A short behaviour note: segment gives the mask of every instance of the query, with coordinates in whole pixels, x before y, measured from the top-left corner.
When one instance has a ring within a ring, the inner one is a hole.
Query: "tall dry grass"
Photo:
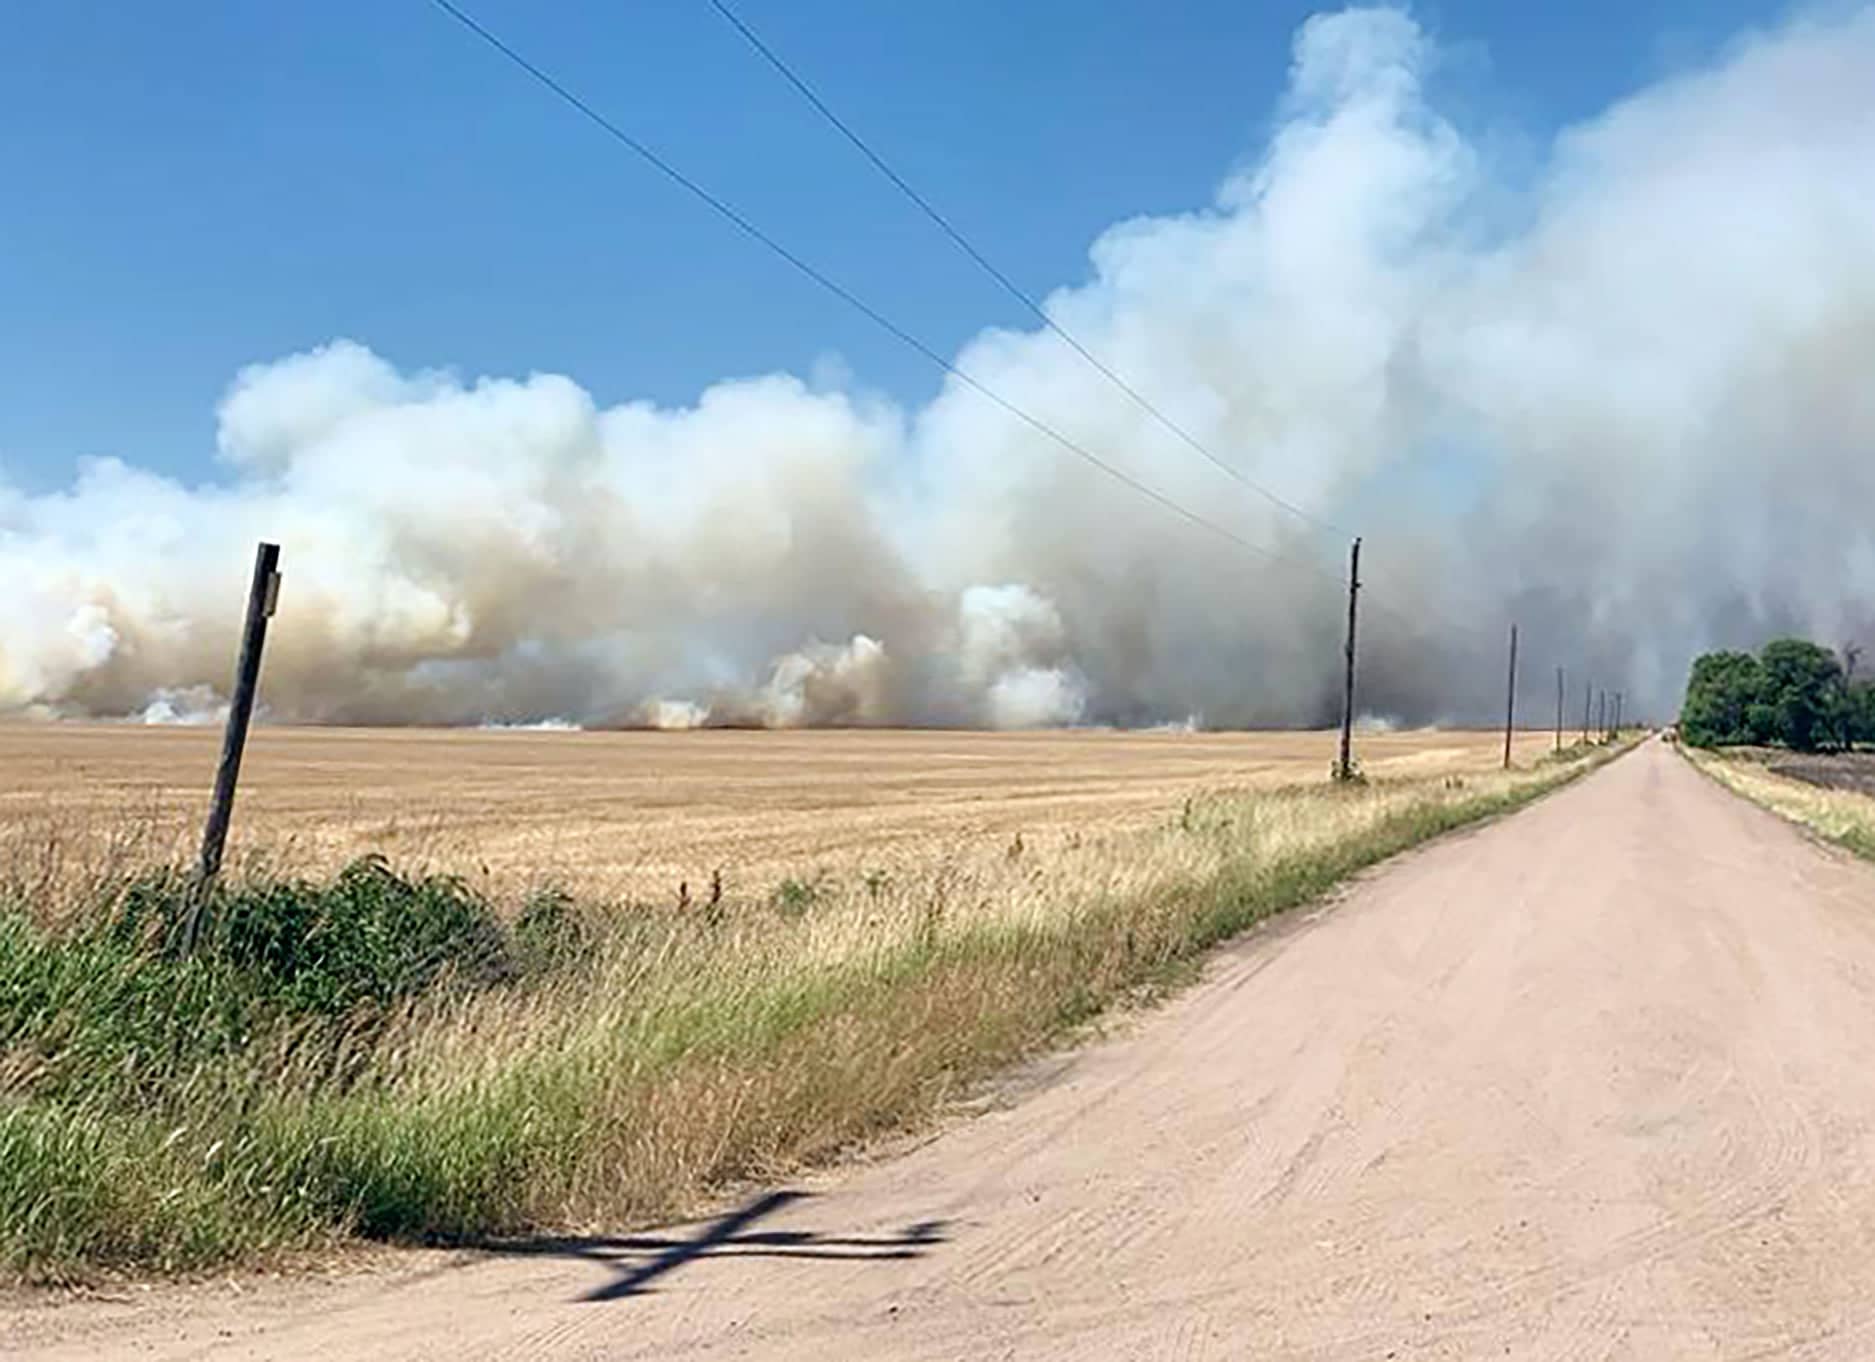
[[[1729,789],[1805,827],[1829,841],[1870,859],[1875,859],[1875,797],[1847,790],[1829,788],[1774,773],[1759,761],[1718,751],[1685,747],[1682,751],[1697,767]]]
[[[880,1132],[928,1120],[972,1081],[1066,1035],[1115,1003],[1148,997],[1187,975],[1205,948],[1415,842],[1522,803],[1607,757],[1602,749],[1508,773],[1307,786],[1188,798],[1152,826],[972,848],[908,871],[785,880],[762,900],[698,897],[687,909],[609,910],[546,897],[503,926],[469,886],[371,872],[332,884],[261,879],[230,893],[218,949],[180,960],[159,927],[174,904],[118,863],[76,878],[25,862],[0,894],[0,1263],[12,1275],[44,1280],[116,1269],[171,1271],[327,1244],[346,1236],[475,1238],[539,1227],[617,1226],[680,1215],[724,1185],[829,1157]],[[476,941],[478,955],[409,959],[396,924],[420,910],[436,942]],[[52,913],[32,895],[57,892]]]

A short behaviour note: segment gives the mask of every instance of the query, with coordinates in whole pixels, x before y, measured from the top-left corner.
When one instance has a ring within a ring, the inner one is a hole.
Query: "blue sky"
[[[0,477],[36,491],[64,485],[80,456],[108,453],[192,481],[213,477],[214,405],[238,367],[348,335],[407,368],[448,366],[467,374],[563,371],[607,403],[639,396],[680,403],[717,378],[841,360],[859,383],[916,402],[936,387],[930,368],[636,163],[421,0],[329,0],[319,5],[28,0],[9,8],[0,82]],[[1221,173],[1256,149],[1284,77],[1292,29],[1317,6],[1147,0],[955,0],[939,5],[740,0],[738,10],[1009,273],[1034,293],[1083,278],[1087,243],[1115,220],[1202,206]],[[469,0],[469,9],[624,125],[946,353],[986,325],[1024,319],[754,57],[703,1]],[[1451,0],[1414,11],[1455,51],[1444,95],[1466,120],[1532,143],[1783,9],[1733,0],[1528,6]]]

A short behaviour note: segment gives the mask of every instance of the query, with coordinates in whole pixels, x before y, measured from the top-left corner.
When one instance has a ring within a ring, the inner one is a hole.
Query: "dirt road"
[[[624,1240],[538,1243],[506,1256],[429,1255],[399,1271],[338,1281],[128,1293],[127,1301],[16,1309],[0,1328],[0,1354],[148,1357],[961,1358],[1858,1358],[1875,1356],[1875,870],[1824,850],[1708,783],[1657,743],[1511,820],[1437,845],[1376,874],[1335,906],[1228,952],[1203,985],[996,1109],[897,1157],[750,1200],[717,1221]]]

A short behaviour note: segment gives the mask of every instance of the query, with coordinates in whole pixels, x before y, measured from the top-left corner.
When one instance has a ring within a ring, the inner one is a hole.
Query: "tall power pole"
[[[1557,688],[1556,718],[1555,727],[1555,752],[1560,753],[1562,749],[1561,735],[1563,723],[1564,695],[1565,681],[1563,668],[1559,666],[1556,670]]]
[[[1516,674],[1517,644],[1517,627],[1514,622],[1510,627],[1509,666],[1507,689],[1507,700],[1503,765],[1505,769],[1510,769],[1511,762]]]
[[[1607,714],[1607,691],[1601,688],[1598,692],[1597,715],[1597,730],[1598,738],[1605,738],[1607,734],[1606,718]]]
[[[1582,742],[1586,745],[1589,739],[1589,735],[1593,689],[1592,681],[1585,679],[1584,704],[1581,737]]]
[[[1617,690],[1614,700],[1612,735],[1618,739],[1621,732],[1621,717],[1623,693]]]
[[[1357,609],[1361,540],[1357,537],[1352,542],[1348,582],[1348,601],[1345,650],[1344,698],[1339,757],[1336,770],[1337,779],[1347,781],[1353,778],[1351,738],[1354,703]]]

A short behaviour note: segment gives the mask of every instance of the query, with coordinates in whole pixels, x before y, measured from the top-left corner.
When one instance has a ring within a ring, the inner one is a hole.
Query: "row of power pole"
[[[1617,691],[1611,693],[1604,689],[1597,690],[1585,682],[1583,717],[1581,736],[1583,742],[1590,741],[1591,721],[1591,702],[1593,706],[1595,733],[1602,741],[1618,737],[1622,729],[1623,692]]]
[[[1611,694],[1604,689],[1598,692],[1586,681],[1581,742],[1590,741],[1589,718],[1591,697],[1599,694],[1599,715],[1596,726],[1598,737],[1605,742],[1618,738],[1622,730],[1623,691],[1612,692],[1612,711],[1610,705]],[[1518,638],[1517,624],[1510,625],[1510,664],[1507,694],[1504,754],[1503,763],[1505,770],[1510,768],[1514,715]],[[1554,750],[1559,753],[1563,750],[1563,741],[1566,669],[1559,665],[1556,669],[1556,701],[1554,731]]]
[[[1338,780],[1353,780],[1356,771],[1352,753],[1352,728],[1354,713],[1358,596],[1361,585],[1359,572],[1361,539],[1354,539],[1350,555],[1345,651],[1344,689],[1339,753],[1334,772]],[[1622,730],[1623,692],[1599,690],[1585,681],[1584,706],[1581,741],[1589,742],[1591,702],[1597,705],[1595,727],[1600,740],[1616,739]],[[1519,640],[1518,625],[1513,622],[1510,626],[1504,733],[1503,766],[1508,770],[1512,763]],[[1554,743],[1557,753],[1563,748],[1566,671],[1561,665],[1556,668],[1556,696]]]

